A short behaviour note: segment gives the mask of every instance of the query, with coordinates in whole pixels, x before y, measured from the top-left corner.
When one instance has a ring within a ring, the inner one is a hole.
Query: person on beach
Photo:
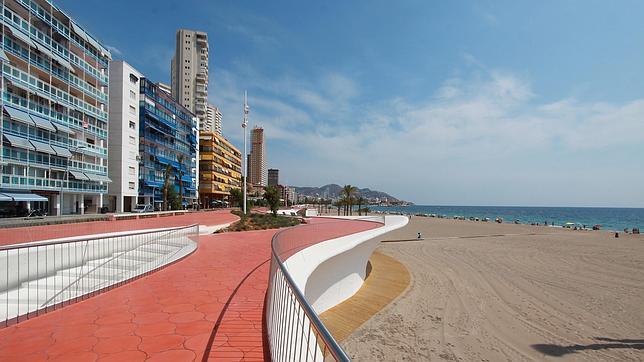
[[[422,239],[422,235],[419,231],[417,237],[418,240]]]

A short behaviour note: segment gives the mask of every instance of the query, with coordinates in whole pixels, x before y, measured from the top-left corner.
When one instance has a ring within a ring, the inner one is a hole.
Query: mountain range
[[[300,195],[312,197],[326,197],[334,199],[340,197],[343,187],[336,184],[328,184],[320,187],[306,187],[294,186],[297,193]],[[399,202],[400,200],[382,191],[372,190],[368,188],[358,188],[358,192],[362,197],[373,200],[377,198],[381,200],[386,199],[390,202]]]

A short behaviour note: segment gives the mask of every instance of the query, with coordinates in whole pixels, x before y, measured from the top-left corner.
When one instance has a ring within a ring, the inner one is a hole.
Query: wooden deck
[[[370,259],[370,272],[362,287],[354,296],[321,314],[320,318],[338,342],[343,340],[360,327],[364,323],[394,300],[406,290],[410,283],[411,277],[406,267],[394,258],[379,252],[375,251]]]

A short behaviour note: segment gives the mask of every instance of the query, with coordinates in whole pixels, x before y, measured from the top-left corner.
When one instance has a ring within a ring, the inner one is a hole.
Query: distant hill
[[[328,197],[334,199],[340,197],[342,186],[335,184],[329,184],[319,187],[301,187],[295,186],[296,192],[300,195],[312,197]],[[399,202],[400,200],[384,192],[368,189],[370,188],[359,188],[359,193],[364,198],[373,200],[377,198],[381,200],[386,199],[390,202]]]

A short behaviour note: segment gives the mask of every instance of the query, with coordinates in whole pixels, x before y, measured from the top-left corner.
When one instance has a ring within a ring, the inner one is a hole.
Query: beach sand
[[[475,361],[564,360],[644,360],[644,235],[621,235],[618,239],[608,232],[568,230],[541,226],[516,225],[413,217],[408,226],[383,236],[383,240],[414,239],[420,231],[426,240],[422,241],[382,243],[378,250],[401,261],[413,275],[410,287],[395,301],[365,323],[342,343],[350,357],[357,361],[390,360],[452,360]]]

